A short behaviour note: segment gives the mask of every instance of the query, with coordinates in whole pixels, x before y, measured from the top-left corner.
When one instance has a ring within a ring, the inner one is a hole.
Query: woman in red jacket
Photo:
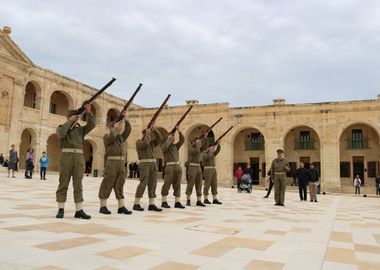
[[[235,173],[235,177],[237,180],[237,190],[239,191],[240,189],[241,179],[244,174],[244,172],[240,166],[239,166]]]

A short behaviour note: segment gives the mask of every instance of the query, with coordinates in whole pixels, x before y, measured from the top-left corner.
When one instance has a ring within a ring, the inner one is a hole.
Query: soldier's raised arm
[[[153,132],[155,136],[155,138],[152,142],[154,146],[156,146],[160,145],[163,139],[161,134],[158,130],[158,129],[155,128],[153,131]]]
[[[218,143],[217,147],[214,153],[214,154],[216,157],[219,153],[221,149],[221,147],[219,143]]]
[[[67,134],[71,127],[72,123],[70,120],[68,120],[62,125],[58,126],[56,132],[59,139],[65,138]]]
[[[181,131],[177,132],[179,133],[179,140],[176,145],[177,149],[181,149],[180,148],[183,144],[185,142],[185,138],[182,132]]]
[[[125,120],[125,126],[124,131],[121,136],[122,136],[124,142],[125,141],[126,141],[130,134],[132,129],[130,122],[127,120]]]
[[[95,123],[95,119],[93,115],[91,113],[87,112],[84,114],[86,115],[87,123],[85,126],[81,127],[82,129],[83,136],[84,136],[89,133],[92,129],[94,129],[96,124]]]

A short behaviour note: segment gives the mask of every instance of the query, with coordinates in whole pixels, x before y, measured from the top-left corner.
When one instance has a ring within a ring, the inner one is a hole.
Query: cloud
[[[96,87],[100,87],[114,75],[118,80],[109,92],[127,99],[140,81],[145,84],[135,102],[144,106],[157,106],[167,93],[172,93],[171,105],[184,104],[186,99],[198,99],[201,103],[228,102],[233,106],[270,105],[273,98],[285,97],[288,103],[311,102],[375,98],[380,80],[378,73],[380,66],[380,53],[378,49],[380,44],[380,2],[374,1],[334,0],[330,1],[314,0],[305,1],[285,0],[211,0],[197,1],[193,0],[121,1],[23,1],[2,2],[0,13],[3,25],[10,25],[13,29],[12,37],[35,63]]]

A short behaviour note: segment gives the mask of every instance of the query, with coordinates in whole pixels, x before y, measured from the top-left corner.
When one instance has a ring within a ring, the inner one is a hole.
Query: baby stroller
[[[239,187],[239,192],[246,191],[247,193],[251,193],[252,191],[252,180],[250,174],[244,174],[241,178],[240,189]]]

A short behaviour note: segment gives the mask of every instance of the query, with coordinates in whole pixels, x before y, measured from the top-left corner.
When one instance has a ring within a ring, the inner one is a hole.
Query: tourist
[[[131,162],[131,164],[130,162],[128,166],[129,172],[129,178],[133,178],[134,171],[133,166],[133,162]]]
[[[40,165],[40,180],[46,180],[46,171],[49,160],[47,156],[45,150],[43,153],[42,151],[42,155],[39,161]]]
[[[376,195],[379,196],[380,196],[380,175],[378,175],[375,180],[376,188]]]
[[[241,166],[239,166],[237,170],[235,172],[235,177],[237,181],[237,188],[238,192],[240,190],[241,178],[244,175],[244,171],[243,171]]]
[[[356,195],[360,195],[361,180],[359,176],[360,175],[356,175],[355,179],[354,180],[355,193]]]
[[[16,166],[18,159],[18,155],[16,150],[15,149],[15,145],[13,144],[12,143],[11,148],[9,151],[8,172],[8,177],[10,177],[10,171],[12,171],[12,178],[15,178],[14,172],[16,171]]]
[[[310,164],[309,175],[309,191],[311,199],[310,201],[313,202],[318,202],[317,199],[317,187],[319,184],[319,173],[317,169],[315,167],[313,163]]]
[[[253,180],[253,170],[250,165],[247,165],[247,167],[244,171],[244,174],[249,174],[251,179]]]
[[[27,151],[25,161],[25,174],[24,174],[26,179],[32,179],[33,171],[34,167],[35,155],[34,150],[33,148],[29,148]]]
[[[133,178],[139,178],[140,176],[139,169],[139,165],[136,160],[133,165]]]
[[[300,200],[302,201],[306,201],[307,199],[307,183],[308,185],[310,175],[308,170],[304,167],[304,163],[302,162],[300,162],[300,168],[297,169],[296,173],[296,177],[298,180],[298,184]]]
[[[85,164],[85,170],[86,176],[90,176],[88,175],[91,173],[92,167],[91,169],[92,165],[92,162],[89,160],[87,160]]]
[[[292,176],[293,178],[293,183],[292,181],[291,186],[297,186],[298,185],[297,180],[297,174],[295,171]]]
[[[8,168],[8,161],[9,163],[8,159],[5,159],[4,164],[3,162],[3,167]]]
[[[3,165],[5,160],[4,159],[3,153],[1,153],[0,156],[0,166],[2,166]]]

